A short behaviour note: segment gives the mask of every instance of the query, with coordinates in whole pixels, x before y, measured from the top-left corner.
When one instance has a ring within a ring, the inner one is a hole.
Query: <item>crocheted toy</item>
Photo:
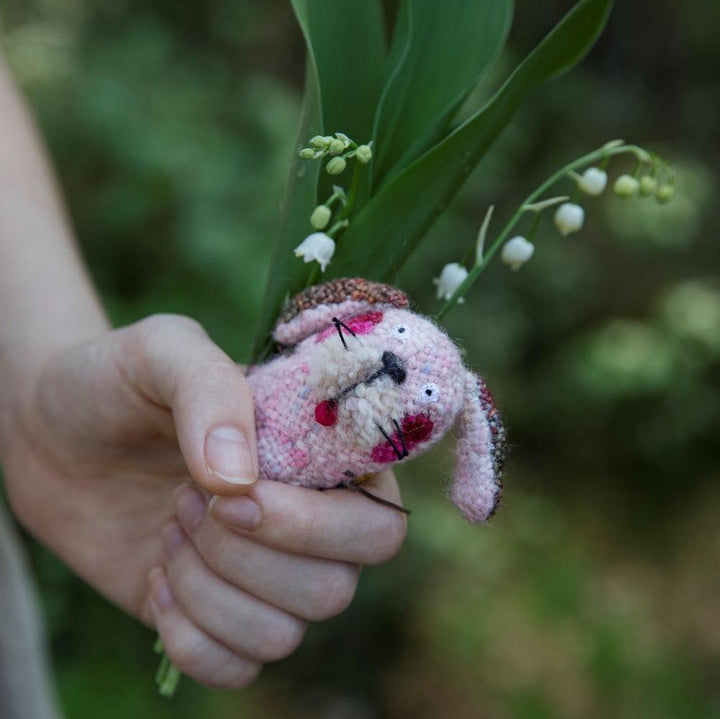
[[[469,522],[483,522],[495,511],[502,493],[501,477],[506,433],[484,380],[464,367],[459,349],[442,330],[426,318],[410,311],[407,295],[392,287],[360,279],[340,279],[307,289],[286,304],[272,335],[286,349],[263,365],[252,367],[248,375],[255,401],[260,477],[319,489],[340,486],[358,487],[367,476],[428,449],[458,422],[457,465],[449,496]]]

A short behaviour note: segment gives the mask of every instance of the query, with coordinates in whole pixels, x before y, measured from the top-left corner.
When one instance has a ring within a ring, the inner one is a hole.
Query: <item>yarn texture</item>
[[[335,280],[306,290],[288,302],[273,332],[274,339],[286,348],[264,364],[252,367],[247,375],[254,394],[260,477],[308,487],[323,488],[357,484],[366,476],[425,451],[438,442],[457,422],[458,428],[457,465],[449,496],[469,522],[480,523],[493,514],[500,499],[505,432],[500,416],[483,380],[465,367],[457,345],[431,320],[411,311],[406,295],[394,287],[357,278]]]

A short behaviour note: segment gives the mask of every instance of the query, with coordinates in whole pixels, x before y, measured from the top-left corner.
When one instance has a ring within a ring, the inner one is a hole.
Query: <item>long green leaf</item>
[[[262,307],[250,361],[254,363],[260,360],[270,341],[270,330],[281,309],[286,296],[301,287],[307,272],[307,266],[295,257],[292,250],[300,243],[305,228],[309,227],[308,219],[316,203],[318,180],[320,165],[316,162],[308,162],[298,156],[298,151],[305,143],[308,137],[322,132],[321,115],[321,102],[313,56],[308,54],[306,71],[305,92],[297,139],[294,150],[282,211],[281,222],[268,273]]]
[[[485,106],[432,149],[394,178],[370,201],[351,223],[343,237],[335,260],[330,268],[334,276],[357,274],[379,279],[390,279],[411,253],[427,230],[452,198],[487,151],[528,94],[543,82],[569,69],[584,57],[604,27],[612,5],[612,0],[581,0],[561,21],[522,63]]]
[[[312,135],[342,131],[361,142],[371,137],[374,112],[384,77],[385,47],[382,10],[378,0],[292,0],[292,5],[306,42],[307,50],[306,84],[302,116],[283,206],[281,224],[270,267],[257,335],[252,354],[253,361],[258,360],[268,343],[270,330],[286,296],[301,289],[308,275],[308,267],[293,255],[292,251],[312,229],[308,221],[320,195],[322,199],[329,193],[333,178],[321,171],[321,163],[300,159],[296,153]]]
[[[322,101],[323,128],[326,134],[342,131],[360,143],[368,142],[372,137],[375,109],[383,86],[386,60],[386,45],[382,7],[379,0],[292,0],[309,48],[315,58]],[[341,179],[322,174],[321,178],[320,199]]]
[[[511,20],[513,0],[485,0],[481,2],[464,0],[404,0],[400,8],[391,56],[397,58],[383,93],[375,124],[377,156],[374,166],[375,185],[384,177],[396,173],[430,147],[446,130],[450,120],[484,71],[492,64],[504,46]]]

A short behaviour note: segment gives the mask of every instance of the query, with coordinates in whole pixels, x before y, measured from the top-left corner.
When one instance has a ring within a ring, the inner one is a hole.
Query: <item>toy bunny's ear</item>
[[[288,301],[283,309],[273,332],[273,338],[282,345],[293,345],[328,326],[334,317],[341,318],[376,307],[394,307],[406,309],[410,305],[407,296],[401,291],[391,286],[359,278],[340,278],[306,289]]]
[[[451,498],[466,519],[474,524],[484,522],[495,512],[502,495],[502,473],[505,451],[505,430],[498,411],[482,378],[468,371],[465,382],[465,399],[459,418],[459,437],[457,449],[457,464],[451,490]]]

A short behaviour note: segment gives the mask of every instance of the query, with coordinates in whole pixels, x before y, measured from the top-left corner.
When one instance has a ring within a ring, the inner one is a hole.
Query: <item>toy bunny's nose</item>
[[[401,384],[406,380],[406,374],[405,364],[402,359],[392,352],[390,351],[384,351],[382,356],[383,372],[391,378],[394,383]]]

